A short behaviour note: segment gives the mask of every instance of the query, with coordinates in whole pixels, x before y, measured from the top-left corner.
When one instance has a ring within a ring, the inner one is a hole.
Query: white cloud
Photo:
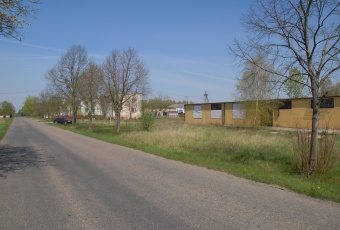
[[[1,42],[5,42],[14,44],[24,46],[36,48],[40,49],[56,51],[60,52],[64,52],[66,51],[65,49],[61,49],[52,47],[43,46],[32,44],[27,43],[23,42],[14,41],[10,40],[0,39]]]

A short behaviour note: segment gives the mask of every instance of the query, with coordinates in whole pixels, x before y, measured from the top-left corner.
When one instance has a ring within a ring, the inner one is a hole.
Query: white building
[[[130,98],[123,106],[120,116],[122,120],[129,119],[136,119],[141,117],[142,115],[142,96],[140,95],[135,95]],[[92,114],[94,116],[102,116],[105,114],[106,119],[115,119],[115,113],[113,109],[112,102],[108,102],[106,106],[107,107],[106,109],[102,108],[99,99]],[[86,106],[82,101],[81,104],[81,114],[78,114],[85,117],[88,115],[89,111],[88,106]]]

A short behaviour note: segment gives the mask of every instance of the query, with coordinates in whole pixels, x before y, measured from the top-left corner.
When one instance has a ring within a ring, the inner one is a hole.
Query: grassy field
[[[0,142],[5,135],[13,120],[14,119],[5,118],[7,119],[0,118]]]
[[[183,119],[157,119],[155,124],[151,131],[142,131],[139,122],[135,120],[122,121],[121,133],[118,135],[114,133],[114,123],[97,121],[93,131],[89,131],[86,123],[79,122],[75,125],[66,126],[62,125],[57,126],[78,133],[113,143],[141,150],[170,159],[178,160],[183,162],[229,173],[241,177],[285,188],[311,196],[340,202],[340,162],[333,164],[329,171],[323,174],[320,173],[311,178],[295,173],[293,168],[292,151],[292,142],[295,131],[277,131],[262,129],[229,128],[217,126],[201,126],[184,124]],[[334,152],[340,153],[340,136],[336,134]]]

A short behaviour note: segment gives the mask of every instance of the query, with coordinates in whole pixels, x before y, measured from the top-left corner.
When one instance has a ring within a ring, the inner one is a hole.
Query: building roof
[[[223,102],[216,102],[200,103],[190,103],[185,105],[195,105],[212,104],[216,104],[233,103],[238,103],[251,102],[249,101],[227,101]],[[280,98],[275,99],[259,100],[262,101],[272,101],[270,100],[277,101],[284,101],[291,100],[308,99],[312,99],[312,97],[303,97],[301,98],[284,98],[278,99]],[[340,97],[340,95],[335,95],[331,96],[327,96],[324,98],[333,98]]]
[[[173,104],[171,105],[170,105],[166,108],[180,108],[184,109],[184,104]]]

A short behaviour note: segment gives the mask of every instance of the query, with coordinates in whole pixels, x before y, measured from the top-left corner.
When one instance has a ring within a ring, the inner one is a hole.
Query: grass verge
[[[1,119],[0,117],[0,141],[2,140],[11,124],[13,120],[12,118]]]
[[[121,125],[121,131],[119,135],[114,133],[114,123],[96,121],[93,131],[89,130],[86,123],[79,123],[75,125],[57,125],[60,127],[84,135],[116,144],[140,150],[170,159],[181,161],[186,163],[226,172],[241,177],[286,188],[304,194],[314,197],[327,199],[340,202],[340,161],[336,162],[327,173],[320,173],[311,178],[296,173],[293,169],[293,133],[285,131],[275,132],[263,129],[228,128],[216,126],[200,126],[184,124],[183,120],[177,119],[157,119],[151,131],[143,131],[137,120],[124,121]],[[340,140],[338,134],[335,138],[334,152],[340,152]]]

